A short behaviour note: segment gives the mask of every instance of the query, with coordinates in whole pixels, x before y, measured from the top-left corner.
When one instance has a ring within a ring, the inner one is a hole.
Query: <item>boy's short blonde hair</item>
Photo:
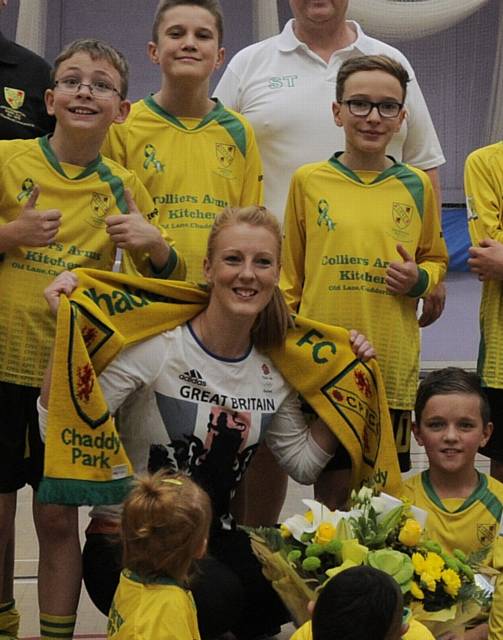
[[[409,74],[402,64],[388,56],[384,55],[367,55],[348,59],[341,66],[337,75],[336,84],[336,100],[340,103],[343,98],[345,84],[348,78],[353,74],[362,71],[382,71],[389,74],[398,80],[403,90],[403,101],[405,101],[407,84],[410,80]]]
[[[107,43],[96,39],[78,39],[67,45],[58,55],[55,60],[50,80],[54,83],[59,66],[74,55],[78,53],[85,53],[89,55],[92,60],[105,60],[111,64],[118,72],[120,77],[120,98],[125,99],[128,91],[129,75],[129,67],[126,59],[122,53]]]
[[[206,492],[187,476],[183,474],[170,474],[165,471],[160,471],[152,475],[145,475],[136,480],[132,490],[125,501],[122,516],[123,566],[144,578],[170,577],[176,580],[183,581],[187,579],[193,561],[203,549],[205,542],[208,538],[212,515],[210,500]]]
[[[205,9],[215,18],[218,35],[218,46],[221,46],[223,39],[223,12],[219,0],[161,0],[157,8],[152,29],[152,38],[153,42],[158,43],[159,27],[165,12],[174,7],[184,5],[196,6]]]

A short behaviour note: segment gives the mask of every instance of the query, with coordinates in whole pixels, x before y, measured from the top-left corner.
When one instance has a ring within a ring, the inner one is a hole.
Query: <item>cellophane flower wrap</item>
[[[371,488],[364,487],[357,493],[352,491],[350,511],[332,511],[314,500],[302,500],[308,509],[303,515],[297,514],[284,521],[279,528],[260,527],[248,530],[253,551],[262,564],[265,576],[269,579],[291,613],[295,623],[299,626],[309,619],[307,607],[309,600],[316,600],[317,594],[327,580],[347,568],[365,564],[386,572],[396,580],[404,596],[404,603],[412,609],[415,618],[426,624],[436,634],[447,629],[461,628],[489,605],[488,592],[478,586],[475,574],[480,568],[485,553],[481,552],[469,557],[457,549],[451,555],[424,535],[426,512],[384,493],[376,494]]]

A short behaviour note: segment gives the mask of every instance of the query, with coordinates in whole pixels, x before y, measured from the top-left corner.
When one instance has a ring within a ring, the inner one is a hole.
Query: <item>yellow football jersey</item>
[[[446,549],[452,552],[456,547],[467,554],[485,548],[489,549],[483,562],[501,571],[503,567],[503,542],[501,521],[503,512],[503,484],[491,477],[484,474],[479,474],[479,482],[472,495],[465,499],[440,499],[433,488],[427,470],[406,480],[403,487],[403,493],[412,503],[428,512],[425,530],[427,537],[437,541]],[[501,574],[497,580],[489,620],[489,640],[495,640],[503,635],[503,583]]]
[[[145,581],[127,570],[123,570],[110,610],[107,628],[107,638],[115,640],[130,640],[134,638],[145,640],[200,640],[195,604],[191,592],[180,587],[174,580],[168,578]]]
[[[482,239],[491,238],[503,244],[503,143],[499,142],[474,151],[468,156],[465,166],[465,191],[466,195],[469,233],[473,244],[477,246]],[[480,312],[480,326],[481,334],[478,363],[478,372],[484,385],[493,388],[503,388],[503,336],[501,330],[503,302],[503,282],[498,280],[486,280],[483,284]]]
[[[426,470],[405,481],[402,493],[415,505],[427,511],[426,535],[440,543],[443,547],[452,552],[455,547],[467,553],[473,552],[482,548],[492,546],[499,538],[503,508],[503,484],[491,477],[484,474],[479,474],[479,483],[472,495],[465,499],[455,499],[443,500],[438,497],[429,479],[429,472]],[[491,553],[486,560],[491,562]]]
[[[177,118],[162,109],[151,96],[134,104],[126,122],[111,127],[102,149],[103,153],[136,173],[147,188],[160,212],[160,223],[174,240],[187,265],[187,280],[199,281],[203,279],[202,265],[206,250],[207,239],[216,214],[226,206],[244,206],[263,203],[262,166],[253,130],[244,117],[226,108],[217,100],[213,110],[201,120]]]
[[[434,637],[430,631],[422,624],[415,619],[411,619],[409,623],[409,627],[406,633],[402,637],[403,640],[434,640]],[[291,637],[290,640],[313,640],[311,621],[308,621],[298,629],[295,632]]]
[[[361,172],[357,175],[338,161],[336,153],[329,161],[305,165],[297,170],[292,179],[285,215],[285,232],[282,260],[281,285],[288,305],[300,314],[322,322],[356,329],[365,334],[376,348],[384,379],[390,408],[413,409],[418,378],[419,360],[419,331],[416,315],[416,297],[427,294],[444,276],[448,260],[446,247],[441,232],[433,189],[425,172],[403,164],[396,164],[381,173]],[[407,296],[390,294],[386,289],[385,276],[390,262],[402,260],[396,250],[399,242],[419,265],[419,282]]]
[[[58,209],[62,212],[61,224],[54,242],[44,247],[20,246],[0,256],[0,288],[2,300],[0,307],[0,380],[32,387],[40,386],[53,341],[54,321],[43,296],[44,289],[62,271],[82,267],[112,270],[117,250],[106,231],[105,217],[128,212],[123,189],[128,188],[144,216],[155,223],[158,216],[152,200],[145,188],[133,173],[101,156],[84,169],[59,164],[46,138],[30,140],[0,141],[0,171],[2,186],[0,193],[0,226],[16,219],[30,195],[34,185],[39,185],[40,193],[36,206],[39,210]],[[183,263],[172,250],[169,263],[162,276],[183,277]],[[152,275],[147,254],[139,253],[124,258],[132,261],[139,271],[147,275]]]

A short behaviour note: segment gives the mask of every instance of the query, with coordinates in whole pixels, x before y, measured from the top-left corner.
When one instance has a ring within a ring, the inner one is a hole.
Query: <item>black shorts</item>
[[[40,389],[0,381],[0,413],[3,417],[0,423],[0,493],[8,493],[15,492],[26,484],[30,485],[36,490],[43,474],[44,446],[40,438],[38,416],[36,404]]]
[[[411,467],[410,445],[411,439],[412,413],[410,410],[390,409],[390,415],[395,439],[395,443],[401,472],[409,471]],[[351,468],[351,459],[346,449],[340,446],[333,457],[325,467],[325,470],[343,470]]]
[[[488,398],[491,411],[491,420],[493,424],[493,432],[487,444],[479,449],[480,453],[498,462],[503,463],[503,389],[489,388],[484,388],[483,390]]]

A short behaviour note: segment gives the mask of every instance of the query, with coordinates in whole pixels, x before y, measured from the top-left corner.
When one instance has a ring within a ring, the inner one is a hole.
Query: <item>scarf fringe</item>
[[[76,505],[117,504],[123,502],[131,487],[132,475],[118,480],[106,481],[76,480],[44,477],[40,484],[37,493],[37,498],[40,502],[67,505]]]

